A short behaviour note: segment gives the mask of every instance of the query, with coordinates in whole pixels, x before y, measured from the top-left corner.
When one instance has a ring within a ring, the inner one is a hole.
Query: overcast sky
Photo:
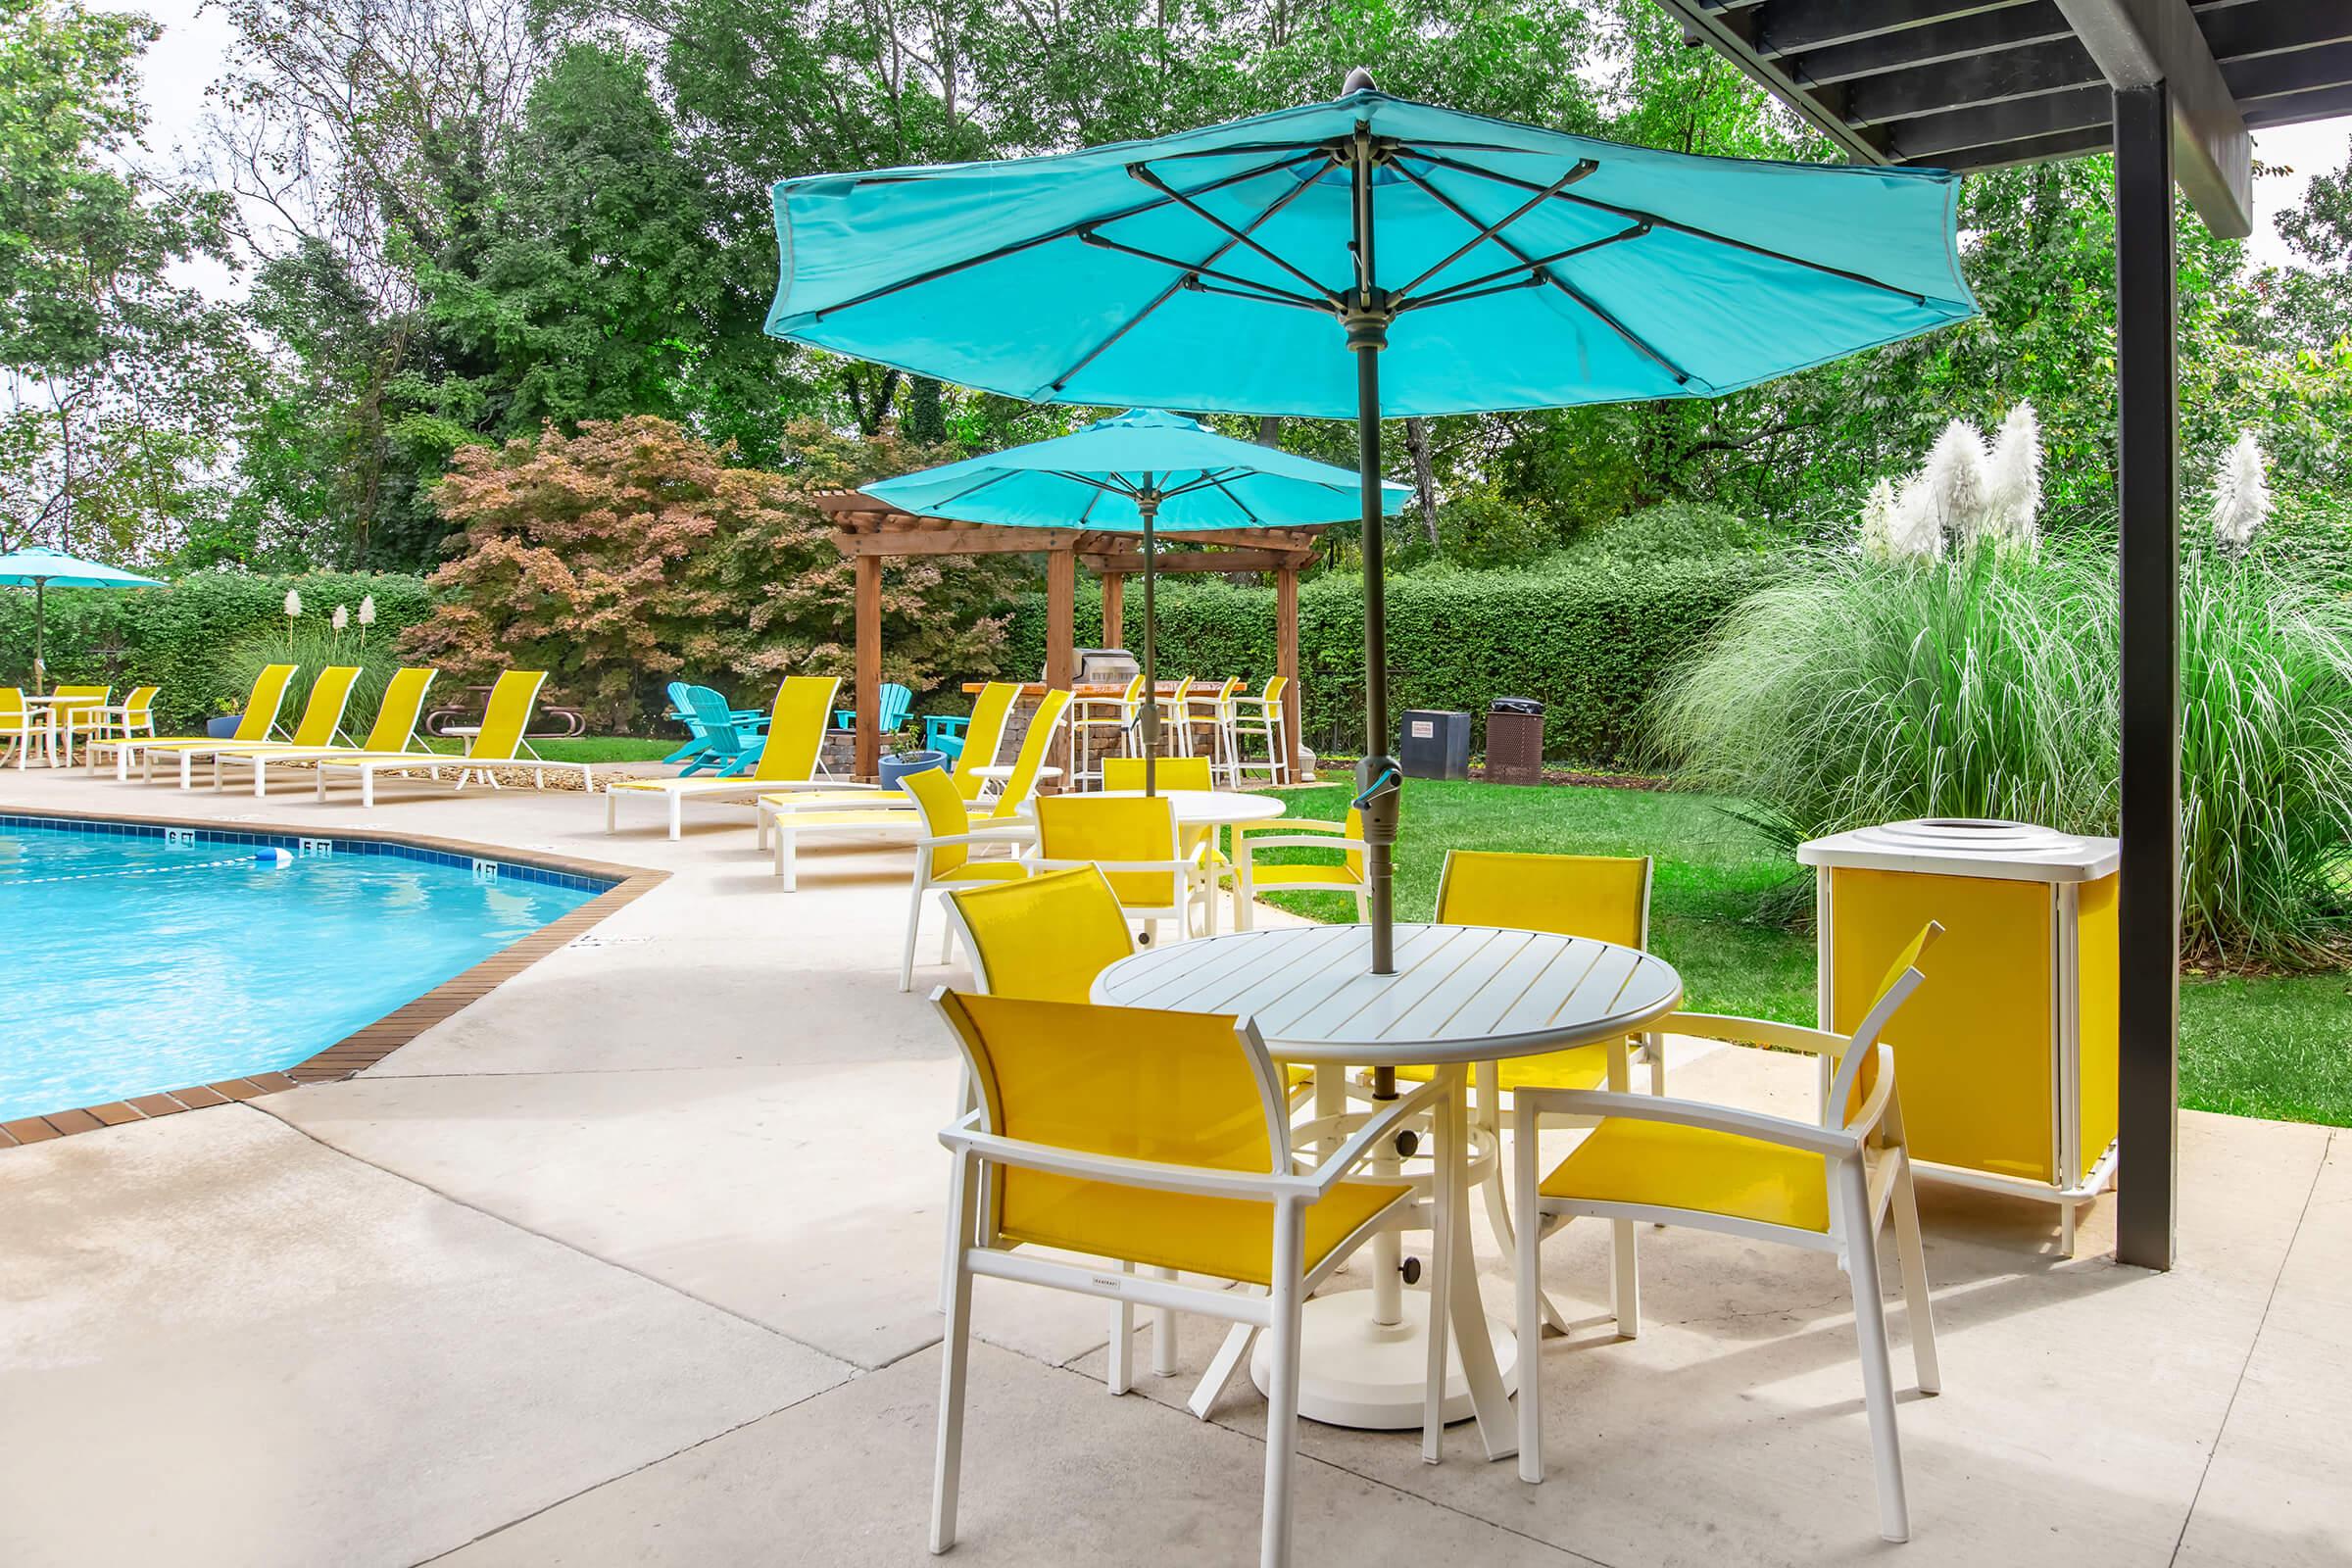
[[[217,12],[204,12],[201,0],[149,0],[139,7],[165,26],[165,36],[147,55],[144,92],[153,112],[149,143],[158,155],[168,155],[176,142],[196,155],[207,107],[206,88],[219,74],[235,41],[233,31]],[[2285,265],[2293,260],[2274,228],[2274,216],[2300,203],[2311,175],[2341,169],[2352,154],[2352,117],[2258,132],[2255,154],[2260,162],[2288,167],[2291,174],[2258,177],[2255,187],[2256,220],[2250,248],[2256,263]],[[234,294],[241,288],[223,269],[208,265],[180,274],[213,295]]]

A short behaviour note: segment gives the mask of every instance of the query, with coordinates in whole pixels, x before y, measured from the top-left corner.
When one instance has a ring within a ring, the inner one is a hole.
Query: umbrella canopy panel
[[[1093,422],[1077,432],[870,484],[867,493],[903,511],[983,523],[1133,531],[1144,529],[1143,501],[1152,497],[1153,532],[1283,528],[1351,519],[1358,514],[1360,481],[1356,471],[1216,433],[1188,417],[1152,410],[1138,410]],[[1384,484],[1384,511],[1394,514],[1411,493],[1407,485]]]
[[[1717,159],[1629,147],[1426,106],[1364,88],[1335,100],[1163,138],[1038,159],[804,177],[774,187],[782,266],[769,332],[1022,399],[1349,418],[1358,413],[1358,382],[1338,328],[1355,300],[1350,160],[1362,125],[1372,159],[1374,284],[1389,330],[1382,373],[1386,416],[1434,415],[1721,394],[1960,319],[1975,310],[1956,259],[1956,177],[1932,172]]]

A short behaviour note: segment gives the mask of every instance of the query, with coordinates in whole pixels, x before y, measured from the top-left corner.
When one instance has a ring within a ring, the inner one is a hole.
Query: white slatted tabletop
[[[1635,1032],[1680,1004],[1680,975],[1660,958],[1619,945],[1520,930],[1434,924],[1397,924],[1395,975],[1369,974],[1370,931],[1363,925],[1334,925],[1236,933],[1158,947],[1113,963],[1096,980],[1092,997],[1097,1003],[1252,1017],[1272,1054],[1285,1060],[1369,1066],[1472,1062],[1558,1050]]]

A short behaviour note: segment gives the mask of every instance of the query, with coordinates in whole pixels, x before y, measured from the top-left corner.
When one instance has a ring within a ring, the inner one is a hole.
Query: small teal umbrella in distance
[[[766,330],[779,336],[1015,398],[1084,405],[1142,405],[1357,420],[1364,550],[1367,754],[1362,769],[1374,973],[1393,973],[1394,764],[1388,723],[1379,419],[1722,394],[1964,319],[1977,309],[1958,266],[1955,175],[1933,171],[1714,158],[1626,146],[1421,104],[1380,93],[1359,70],[1339,98],[1158,138],[1030,159],[796,177],[773,188],[781,272]]]
[[[867,485],[866,493],[904,512],[987,524],[1136,531],[1143,535],[1145,638],[1142,665],[1147,691],[1155,692],[1154,552],[1158,533],[1315,525],[1356,517],[1362,485],[1355,471],[1214,432],[1192,418],[1153,410],[1138,410],[1093,422],[1076,432]],[[1147,794],[1154,792],[1158,704],[1150,700],[1143,709]],[[1383,483],[1382,511],[1394,514],[1411,492],[1403,485]]]
[[[0,584],[34,587],[36,602],[36,635],[34,663],[36,695],[45,693],[45,589],[53,583],[59,586],[114,589],[163,585],[157,580],[98,563],[85,561],[45,547],[27,547],[0,555]]]

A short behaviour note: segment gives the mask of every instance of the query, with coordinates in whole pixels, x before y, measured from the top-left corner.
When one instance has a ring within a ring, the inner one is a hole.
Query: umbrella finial
[[[1377,85],[1368,68],[1358,66],[1350,70],[1345,80],[1342,93],[1343,97],[1362,91],[1377,91]]]

